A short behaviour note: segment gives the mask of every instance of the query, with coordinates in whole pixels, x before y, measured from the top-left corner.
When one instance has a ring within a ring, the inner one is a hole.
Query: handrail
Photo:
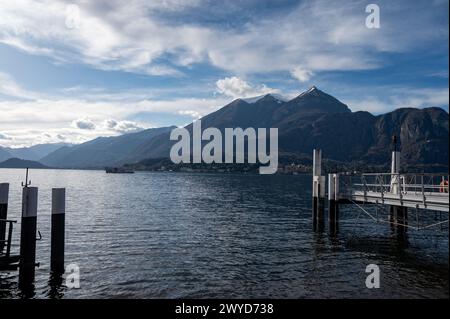
[[[17,223],[17,220],[12,220],[4,219],[0,219],[0,222],[11,223]]]
[[[375,176],[380,175],[387,176],[396,175],[413,176],[411,175],[418,176],[436,176],[434,177],[443,176],[448,176],[450,175],[447,171],[446,173],[368,173],[354,174],[351,175],[355,176]],[[344,176],[347,174],[341,174]]]
[[[344,187],[340,189],[342,194],[346,193],[350,194],[356,191],[362,191],[365,198],[368,192],[375,192],[381,194],[382,203],[386,194],[396,194],[401,202],[406,195],[419,195],[426,203],[426,196],[439,195],[445,196],[449,192],[448,183],[444,185],[443,181],[448,181],[448,174],[434,173],[413,173],[409,174],[395,173],[365,173],[359,175],[341,175]]]
[[[12,240],[13,226],[18,221],[14,220],[0,219],[0,222],[9,223],[8,232],[8,236],[6,240],[2,240],[1,242],[3,243],[1,247],[0,252],[1,253],[3,253],[4,246],[5,244],[4,243],[6,243],[6,251],[5,255],[7,258],[10,257]]]

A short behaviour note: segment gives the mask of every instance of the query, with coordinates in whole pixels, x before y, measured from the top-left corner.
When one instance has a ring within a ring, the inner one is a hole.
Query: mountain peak
[[[316,91],[319,91],[317,87],[316,86],[312,86],[311,88],[306,91],[309,93]]]
[[[332,96],[320,90],[315,86],[313,86],[289,102],[292,105],[296,105],[296,107],[302,108],[311,112],[339,113],[344,112],[351,112],[348,107],[348,106],[338,100]]]
[[[288,101],[285,98],[278,94],[273,93],[269,93],[267,94],[255,97],[247,98],[240,99],[250,104],[253,104],[260,101],[265,99],[270,100],[274,100],[280,103]]]
[[[307,90],[299,95],[299,97],[304,96],[318,96],[325,95],[327,94],[317,88],[316,86],[312,86]]]

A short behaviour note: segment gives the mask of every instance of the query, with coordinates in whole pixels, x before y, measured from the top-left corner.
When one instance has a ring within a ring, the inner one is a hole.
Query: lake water
[[[409,230],[407,241],[399,241],[387,224],[377,224],[360,215],[360,211],[354,207],[343,207],[339,233],[335,236],[313,232],[311,224],[311,176],[279,176],[173,173],[106,174],[102,171],[54,170],[31,170],[30,175],[33,186],[39,187],[38,227],[43,237],[37,244],[37,260],[41,266],[36,272],[35,291],[31,294],[36,298],[60,297],[67,298],[239,298],[449,298],[449,267],[448,228],[424,231]],[[53,187],[67,187],[66,234],[66,263],[76,263],[80,268],[80,288],[49,287],[50,221],[51,191]],[[0,182],[10,182],[10,201],[8,218],[20,221],[15,229],[13,250],[18,253],[20,233],[21,182],[24,178],[24,170],[0,169]],[[0,298],[16,298],[22,293],[17,287],[18,272],[1,272],[0,277]],[[367,264],[378,264],[381,272],[381,289],[367,289],[365,285]]]

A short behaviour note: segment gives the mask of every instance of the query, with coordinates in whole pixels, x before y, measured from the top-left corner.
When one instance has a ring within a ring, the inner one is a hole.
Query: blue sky
[[[256,96],[272,92],[293,98],[314,84],[347,104],[353,111],[366,110],[375,114],[387,112],[400,107],[422,107],[438,106],[448,110],[448,0],[420,1],[347,1],[237,0],[233,1],[181,0],[124,1],[52,1],[0,0],[0,145],[13,147],[52,142],[81,142],[103,135],[115,135],[150,127],[185,124],[215,110],[236,98]],[[380,9],[380,29],[366,28],[366,5],[376,3]]]

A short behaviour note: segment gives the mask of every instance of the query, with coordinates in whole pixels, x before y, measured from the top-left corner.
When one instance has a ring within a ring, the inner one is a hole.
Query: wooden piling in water
[[[323,230],[324,226],[324,219],[325,185],[325,176],[321,176],[322,156],[322,151],[318,149],[314,149],[313,154],[313,172],[312,209],[313,229],[316,230],[316,229]]]
[[[2,253],[4,249],[6,242],[5,243],[6,238],[6,234],[7,222],[6,224],[8,208],[9,190],[9,184],[7,183],[1,183],[0,186],[0,253]]]
[[[336,199],[335,178],[335,174],[328,174],[328,213],[329,229],[330,233],[335,233],[336,231],[336,220],[337,222],[336,209],[337,203]]]
[[[339,191],[339,174],[329,174],[328,191],[328,199],[329,215],[328,213],[330,233],[337,233],[339,228],[339,202],[340,198]]]
[[[22,200],[22,208],[21,231],[20,250],[19,273],[19,286],[23,287],[28,286],[33,283],[35,277],[36,255],[36,241],[37,219],[38,193],[38,187],[28,187],[23,187]]]
[[[51,230],[51,269],[52,273],[58,274],[62,274],[64,272],[65,236],[65,198],[66,192],[65,188],[52,188],[52,207]]]
[[[339,174],[334,174],[334,179],[335,197],[335,216],[336,230],[338,230],[339,226],[339,210],[340,192],[340,184]]]

